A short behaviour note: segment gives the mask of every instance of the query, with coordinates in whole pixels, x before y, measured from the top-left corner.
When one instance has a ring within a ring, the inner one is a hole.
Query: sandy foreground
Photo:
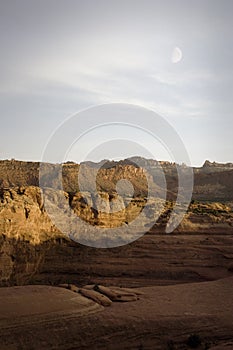
[[[144,287],[139,289],[144,293],[137,301],[125,303],[114,303],[109,307],[105,308],[84,297],[79,294],[59,287],[39,286],[9,287],[0,289],[0,349],[117,349],[189,349],[187,342],[189,336],[195,334],[200,338],[201,343],[198,349],[233,349],[233,276],[216,281],[165,286]]]

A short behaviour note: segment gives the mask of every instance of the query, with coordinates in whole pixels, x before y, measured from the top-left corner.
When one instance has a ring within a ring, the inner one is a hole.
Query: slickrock
[[[20,286],[0,288],[0,331],[2,331],[2,325],[13,327],[11,329],[18,324],[24,325],[35,322],[35,317],[40,317],[44,320],[48,319],[50,316],[52,320],[57,319],[65,316],[70,317],[71,315],[79,317],[101,311],[105,308],[77,293],[73,293],[69,290],[52,286],[36,285],[28,285],[26,286]],[[0,342],[0,349],[3,349],[2,342]],[[33,345],[27,348],[34,349]],[[2,339],[2,333],[0,337]],[[26,349],[25,347],[19,347]]]
[[[118,293],[126,295],[129,294],[144,295],[144,293],[135,288],[128,288],[113,286],[108,287],[115,292]]]
[[[78,293],[79,292],[79,288],[75,285],[73,284],[69,284],[68,287],[68,289],[74,292]]]
[[[93,290],[95,286],[95,284],[90,284],[92,285],[86,285],[81,288],[83,288],[89,290]]]
[[[138,297],[137,296],[132,294],[131,295],[127,294],[129,295],[119,295],[117,300],[115,301],[120,302],[126,302],[137,301],[138,299]]]
[[[101,285],[95,285],[94,288],[94,290],[106,296],[113,301],[118,301],[119,297],[119,295],[109,288]]]
[[[138,295],[135,294],[137,293],[133,293],[133,289],[129,289],[125,290],[121,288],[110,288],[100,285],[87,285],[82,288],[80,288],[73,284],[60,284],[59,287],[65,288],[77,293],[79,292],[83,296],[89,298],[98,303],[104,306],[109,306],[113,300],[113,302],[126,302],[135,301],[139,299]]]
[[[57,286],[63,288],[73,291],[71,292],[75,292],[78,293],[79,291],[79,287],[75,286],[77,285],[71,284],[60,284]]]
[[[121,288],[116,289],[118,288],[111,287],[111,288],[100,285],[88,285],[83,288],[85,289],[89,291],[89,290],[93,290],[108,297],[111,301],[116,302],[126,302],[135,301],[139,299],[139,297],[133,291],[133,289],[129,289],[125,290]]]
[[[103,306],[110,306],[112,302],[108,297],[93,290],[89,290],[82,288],[80,290],[79,288],[79,293],[83,296],[87,298],[91,299],[97,303]]]

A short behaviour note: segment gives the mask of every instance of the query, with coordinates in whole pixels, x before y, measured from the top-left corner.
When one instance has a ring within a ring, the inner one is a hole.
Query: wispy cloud
[[[212,1],[189,3],[185,1],[143,2],[120,1],[113,4],[103,0],[97,3],[71,1],[70,6],[64,1],[60,1],[58,7],[43,1],[35,3],[24,0],[14,5],[6,2],[1,5],[0,32],[1,51],[0,68],[1,79],[0,84],[0,112],[2,120],[2,130],[10,130],[10,123],[17,118],[22,120],[22,126],[30,119],[31,123],[37,125],[39,116],[44,121],[39,133],[44,133],[45,125],[49,129],[53,127],[70,113],[93,104],[123,102],[136,104],[151,108],[160,113],[172,123],[186,141],[189,151],[195,160],[200,162],[211,153],[209,158],[214,158],[217,147],[209,134],[209,128],[218,135],[222,147],[223,161],[231,158],[230,141],[225,138],[225,128],[232,128],[233,92],[233,41],[231,33],[233,5],[229,2],[218,4]],[[171,61],[172,51],[177,46],[183,51],[183,59],[175,65]],[[20,141],[16,151],[29,152],[28,147]],[[204,155],[205,144],[208,139],[212,146]],[[202,145],[200,153],[197,140],[202,129],[203,139],[198,141]],[[33,136],[37,137],[38,127]],[[228,149],[227,156],[224,149]],[[4,136],[7,143],[6,132]]]

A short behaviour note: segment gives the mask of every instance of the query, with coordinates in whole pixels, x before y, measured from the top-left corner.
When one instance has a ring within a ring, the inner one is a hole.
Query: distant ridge
[[[99,168],[98,185],[101,191],[114,191],[116,182],[123,177],[129,177],[135,187],[136,194],[146,195],[147,189],[145,182],[140,176],[135,176],[135,168],[146,168],[155,182],[159,175],[158,168],[162,168],[166,177],[167,187],[168,199],[176,199],[178,185],[177,172],[176,164],[166,161],[159,161],[151,159],[146,159],[142,157],[132,157],[119,161],[103,160],[97,163],[89,161],[80,164],[85,165],[87,178],[90,175],[91,169]],[[224,164],[213,162],[206,160],[202,167],[193,167],[194,175],[194,182],[193,199],[205,201],[229,201],[233,200],[233,163],[228,163]],[[40,162],[12,160],[0,160],[0,188],[7,188],[21,186],[39,186],[39,178]],[[64,190],[69,193],[78,191],[77,175],[80,165],[71,161],[69,161],[63,164],[63,182]],[[185,169],[186,165],[182,164],[177,166]],[[56,165],[44,163],[55,168]]]

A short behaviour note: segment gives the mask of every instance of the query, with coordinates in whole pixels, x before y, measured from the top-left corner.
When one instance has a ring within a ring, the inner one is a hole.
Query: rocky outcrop
[[[160,211],[160,218],[155,226],[159,229],[165,226],[173,207],[172,202],[167,202],[164,206],[162,201],[158,207],[158,199],[150,200],[149,205],[145,198],[123,198],[117,194],[109,194],[105,192],[101,192],[94,195],[87,193],[79,193],[69,194],[63,191],[55,192],[49,189],[48,196],[51,200],[54,206],[61,206],[61,197],[67,208],[71,208],[73,214],[85,221],[91,226],[98,226],[106,228],[118,227],[124,224],[128,224],[138,217],[146,203],[149,209],[152,223],[156,223],[154,218]],[[0,215],[0,233],[10,239],[20,240],[29,242],[33,245],[61,238],[68,239],[69,231],[66,237],[56,226],[46,211],[40,189],[37,187],[29,186],[31,187],[21,187],[1,190]],[[205,203],[193,202],[185,216],[183,221],[177,231],[189,231],[200,230],[205,231],[209,226],[218,228],[225,228],[225,230],[232,230],[233,221],[232,205],[220,203]]]
[[[2,189],[0,195],[1,200],[0,205],[0,233],[10,239],[22,240],[23,241],[28,241],[33,244],[38,244],[48,240],[62,236],[61,234],[49,217],[44,209],[40,188],[31,186],[29,187],[20,187],[16,188]]]
[[[0,195],[0,285],[15,285],[27,283],[38,270],[51,243],[55,241],[63,236],[50,219],[44,209],[41,195],[39,187],[22,187],[7,189],[2,189]]]
[[[139,197],[147,196],[148,190],[148,179],[152,183],[153,191],[156,195],[161,197],[163,193],[164,189],[161,172],[163,172],[165,176],[167,187],[166,191],[168,200],[176,200],[178,184],[177,169],[185,172],[186,166],[168,162],[159,162],[155,160],[138,157],[134,157],[117,162],[103,161],[99,163],[87,162],[81,163],[81,172],[79,173],[80,169],[80,165],[72,162],[68,162],[61,165],[33,162],[26,162],[14,160],[4,160],[0,161],[0,188],[4,188],[24,186],[39,186],[39,175],[41,175],[41,181],[48,187],[58,188],[59,186],[66,192],[71,193],[75,193],[79,191],[79,185],[78,176],[85,179],[85,183],[87,187],[93,187],[93,176],[96,180],[95,186],[97,191],[111,193],[115,194],[117,182],[122,179],[128,179],[134,188],[134,196]],[[214,201],[229,201],[233,200],[233,163],[222,164],[206,161],[202,167],[197,168],[193,168],[194,176],[194,180],[193,199],[197,200]],[[62,183],[59,184],[56,171],[62,168]]]
[[[214,172],[226,170],[233,170],[233,163],[223,163],[211,162],[208,160],[206,160],[203,165],[200,169],[201,170],[205,172]]]
[[[106,307],[111,305],[112,302],[125,302],[136,301],[139,299],[139,295],[140,295],[144,294],[136,291],[134,294],[134,289],[129,289],[120,288],[108,287],[101,285],[95,284],[97,285],[89,285],[82,287],[84,288],[79,288],[78,286],[67,284],[60,284],[59,286],[63,288],[65,288],[71,290],[76,293],[80,293],[83,296],[94,301],[96,303]]]
[[[20,186],[38,186],[39,170],[40,162],[28,162],[13,160],[0,160],[0,188],[6,188]]]
[[[87,259],[103,254],[82,246],[69,240],[68,235],[64,235],[51,219],[47,212],[40,188],[36,186],[26,186],[30,184],[35,185],[38,181],[39,163],[12,161],[0,161],[0,285],[24,284],[32,281],[40,283],[56,283],[65,281],[65,275],[70,274],[70,282],[75,282],[78,274],[85,283],[90,281],[87,263]],[[154,225],[150,230],[149,234],[164,233],[164,228],[173,209],[173,201],[167,201],[164,207],[161,201],[162,208],[158,222],[153,219],[158,213],[158,208],[155,204],[158,199],[152,198],[147,204],[147,193],[145,173],[137,165],[120,162],[104,166],[99,171],[97,178],[97,190],[94,194],[87,191],[80,193],[77,189],[77,171],[80,167],[76,164],[70,163],[63,165],[63,184],[69,191],[60,190],[56,194],[51,188],[47,189],[52,199],[52,203],[55,207],[64,204],[78,217],[93,227],[98,226],[106,228],[125,226],[139,216],[146,202]],[[229,203],[213,202],[197,202],[193,200],[187,213],[175,233],[232,234],[233,230],[233,220],[231,196],[233,192],[232,187],[232,170],[224,170],[221,174],[217,172],[209,173],[199,172],[195,180],[195,184],[193,198],[201,198],[206,199],[218,196],[222,201],[228,199]],[[116,184],[121,179],[128,179],[136,189],[132,197],[118,195],[116,191]],[[166,170],[170,189],[177,187],[174,172],[174,164],[160,163]],[[86,181],[87,187],[92,185],[92,175],[89,168],[96,169],[91,165],[85,165],[82,175]],[[90,274],[111,274],[104,266],[100,272],[96,266],[90,268]],[[122,274],[113,258],[115,270],[118,277]],[[49,177],[44,179],[50,184],[55,185],[54,179]],[[144,255],[151,254],[149,244],[145,250]],[[151,175],[150,180],[156,175],[156,163]],[[51,166],[56,170],[56,165],[49,164],[44,166],[49,170]],[[135,248],[140,257],[141,249]],[[127,252],[133,253],[129,245]],[[158,196],[161,190],[156,187]],[[63,198],[63,203],[59,202],[59,198]],[[108,260],[109,257],[107,253],[104,257]],[[208,168],[216,168],[206,164]],[[152,159],[149,166],[153,167]]]
[[[29,241],[12,239],[7,238],[5,235],[0,235],[0,286],[24,285],[30,283],[33,277],[39,270],[44,261],[44,259],[49,250],[51,243],[46,243],[38,245],[32,245]]]
[[[108,297],[104,295],[93,290],[89,290],[82,288],[80,288],[79,291],[80,294],[85,297],[92,300],[101,305],[107,307],[105,306],[110,306],[112,302],[111,301]]]

